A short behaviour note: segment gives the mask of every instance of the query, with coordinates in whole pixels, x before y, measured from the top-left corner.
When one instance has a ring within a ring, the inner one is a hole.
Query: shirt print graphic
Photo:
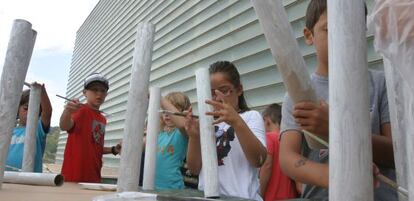
[[[92,126],[92,136],[95,143],[100,145],[104,143],[105,128],[105,124],[102,123],[98,121],[94,120],[93,119]]]
[[[216,143],[217,149],[218,165],[220,166],[224,165],[223,159],[228,156],[229,151],[230,153],[231,147],[230,142],[234,140],[235,136],[234,133],[234,129],[231,127],[230,126],[227,130],[221,129],[220,130],[218,126],[215,126],[215,130],[216,134]]]

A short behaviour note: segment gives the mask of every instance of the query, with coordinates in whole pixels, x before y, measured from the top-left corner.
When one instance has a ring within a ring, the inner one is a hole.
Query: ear
[[[85,89],[82,91],[84,96],[86,96],[86,89]]]
[[[313,34],[311,30],[309,30],[306,26],[303,31],[305,40],[305,43],[308,45],[313,45]]]
[[[243,93],[243,85],[241,84],[236,88],[237,96],[241,96]]]

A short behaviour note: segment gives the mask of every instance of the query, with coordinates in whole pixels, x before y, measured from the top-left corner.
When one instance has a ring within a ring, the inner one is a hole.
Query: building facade
[[[199,68],[206,68],[212,63],[219,60],[225,60],[232,61],[237,66],[240,73],[248,105],[255,109],[259,110],[269,104],[282,101],[285,91],[282,80],[265,39],[256,15],[249,0],[100,0],[78,31],[74,48],[67,89],[67,96],[80,98],[84,102],[82,94],[83,80],[86,76],[94,72],[99,72],[109,78],[110,86],[109,92],[105,102],[101,108],[104,112],[111,114],[106,128],[105,145],[110,146],[115,145],[123,135],[131,66],[136,27],[140,21],[149,21],[155,24],[156,28],[151,70],[150,85],[160,87],[163,94],[173,91],[182,91],[188,95],[195,109],[196,102],[195,79],[194,71]],[[283,0],[293,30],[310,73],[314,70],[316,64],[315,49],[305,44],[303,34],[303,28],[305,24],[304,16],[309,0]],[[368,60],[370,68],[382,68],[382,58],[375,53],[372,45],[373,37],[368,35],[367,40],[369,49]],[[64,149],[67,137],[67,133],[62,133],[59,140],[57,159],[57,164],[62,162]],[[104,166],[119,166],[119,158],[107,154],[104,158]],[[372,7],[373,0],[367,0],[368,8]]]

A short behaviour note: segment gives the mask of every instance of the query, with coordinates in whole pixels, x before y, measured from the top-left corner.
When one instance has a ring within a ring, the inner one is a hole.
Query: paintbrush
[[[100,110],[96,110],[101,113],[106,117],[110,117],[113,115],[104,112]],[[56,94],[56,96],[63,99],[67,101],[72,101],[72,100],[66,97]],[[83,103],[82,105],[84,105]]]
[[[381,174],[378,174],[376,177],[378,180],[383,182],[388,185],[401,194],[407,197],[408,199],[408,191],[402,187],[392,180]],[[303,133],[309,137],[329,148],[329,144],[325,141],[317,136],[305,130],[302,130]]]
[[[188,116],[184,113],[176,112],[165,110],[160,110],[159,112],[164,114],[173,115],[185,117]],[[192,115],[193,118],[200,118],[196,115]]]

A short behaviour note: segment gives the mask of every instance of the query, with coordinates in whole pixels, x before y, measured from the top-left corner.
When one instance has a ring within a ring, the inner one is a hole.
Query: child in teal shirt
[[[23,91],[19,105],[18,114],[18,121],[19,125],[13,129],[11,142],[6,162],[6,170],[11,171],[22,168],[23,155],[25,138],[26,132],[26,126],[28,106],[30,90]],[[51,104],[46,91],[44,85],[42,85],[41,100],[40,107],[41,105],[41,112],[36,131],[36,146],[35,163],[33,172],[42,172],[42,165],[43,155],[45,148],[46,136],[49,131],[52,108]],[[36,86],[40,84],[35,83]]]
[[[183,175],[181,173],[180,169],[183,165],[184,160],[187,152],[188,139],[184,127],[185,118],[166,114],[162,114],[161,122],[161,131],[158,136],[157,148],[156,169],[155,186],[157,190],[172,189],[183,189],[184,187]],[[188,97],[184,93],[178,92],[173,92],[161,99],[161,104],[164,109],[175,112],[182,112],[189,109],[191,105]]]

